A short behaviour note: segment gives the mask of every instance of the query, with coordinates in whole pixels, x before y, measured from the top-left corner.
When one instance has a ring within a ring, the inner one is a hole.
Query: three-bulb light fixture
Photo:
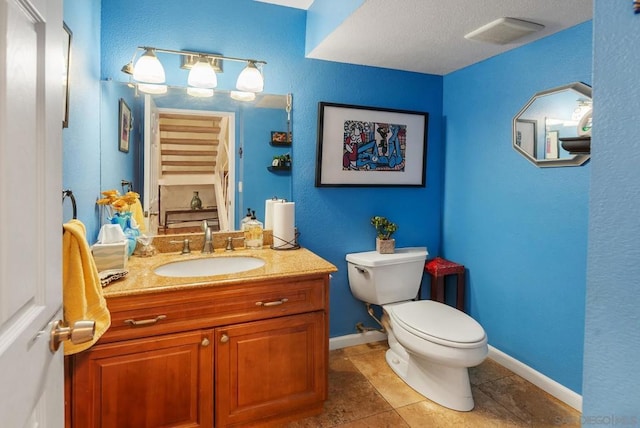
[[[181,56],[181,68],[189,69],[187,93],[192,96],[199,97],[211,97],[214,93],[214,89],[217,85],[217,77],[216,72],[221,72],[223,60],[228,61],[243,62],[247,64],[237,78],[236,91],[231,91],[230,97],[242,101],[251,101],[255,98],[255,94],[263,91],[264,81],[260,68],[267,62],[259,60],[228,57],[216,54],[188,51],[163,49],[151,47],[137,47],[132,60],[122,68],[123,72],[132,76],[140,91],[151,94],[166,94],[167,88],[164,68],[157,56],[157,53],[166,53]],[[139,49],[145,52],[135,61]]]

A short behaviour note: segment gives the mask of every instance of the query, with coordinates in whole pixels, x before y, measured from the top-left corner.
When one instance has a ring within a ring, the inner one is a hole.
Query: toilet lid
[[[480,324],[465,313],[445,304],[429,300],[422,300],[384,306],[390,316],[405,329],[425,339],[436,338],[442,341],[464,344],[478,343],[486,338],[484,330]]]

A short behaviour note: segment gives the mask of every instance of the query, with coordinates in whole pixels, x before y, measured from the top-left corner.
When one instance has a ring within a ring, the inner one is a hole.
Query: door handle
[[[50,349],[52,353],[56,352],[63,341],[70,340],[74,344],[80,344],[93,340],[95,333],[95,321],[91,320],[83,320],[77,321],[70,327],[63,325],[63,321],[59,320],[53,323],[50,335]]]

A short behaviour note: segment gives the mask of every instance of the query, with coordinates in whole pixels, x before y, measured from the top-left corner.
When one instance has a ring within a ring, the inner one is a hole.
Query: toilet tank
[[[379,305],[410,300],[416,297],[419,289],[424,269],[426,258],[428,254],[426,247],[409,247],[405,248],[397,248],[393,254],[381,254],[375,251],[347,254],[349,284],[353,295],[358,299],[365,302]]]

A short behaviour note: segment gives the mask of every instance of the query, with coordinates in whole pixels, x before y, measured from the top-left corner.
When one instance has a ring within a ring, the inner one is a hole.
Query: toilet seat
[[[483,342],[486,342],[486,335],[484,330],[478,322],[463,312],[439,302],[428,300],[420,300],[384,305],[385,310],[396,325],[413,334],[423,339],[446,346],[458,348],[465,348],[476,347]]]

